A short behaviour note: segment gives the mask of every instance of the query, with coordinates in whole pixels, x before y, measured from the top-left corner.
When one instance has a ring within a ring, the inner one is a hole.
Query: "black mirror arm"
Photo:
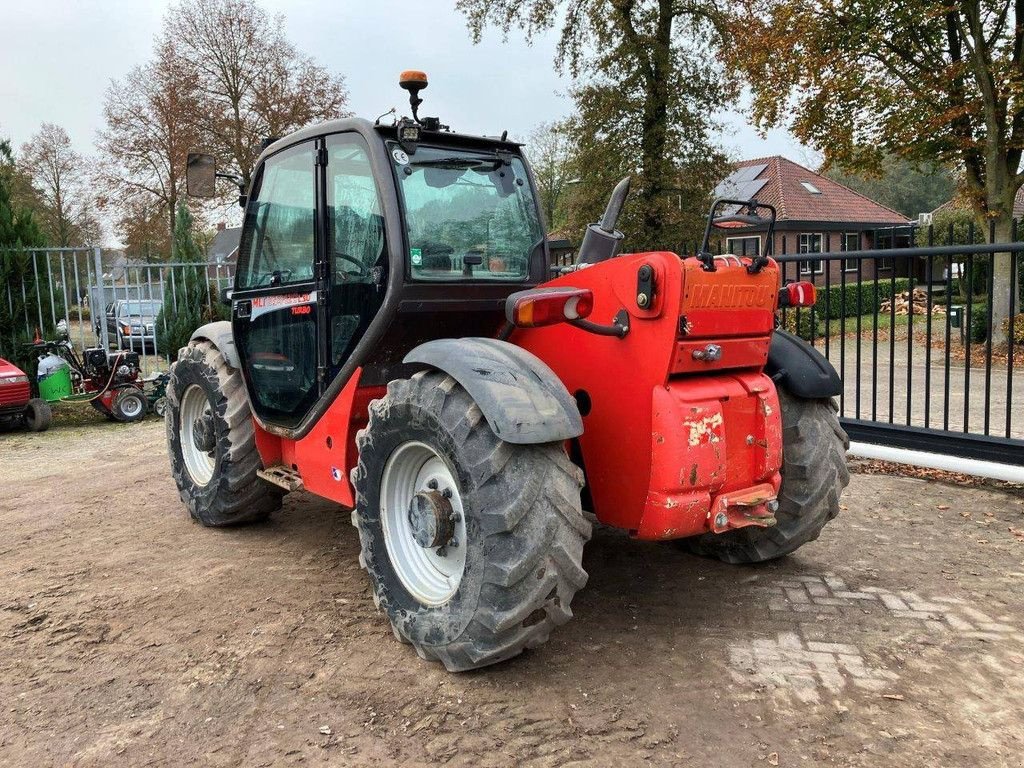
[[[215,172],[215,178],[224,179],[234,182],[239,188],[240,192],[244,193],[244,183],[242,177],[238,175],[220,172]]]

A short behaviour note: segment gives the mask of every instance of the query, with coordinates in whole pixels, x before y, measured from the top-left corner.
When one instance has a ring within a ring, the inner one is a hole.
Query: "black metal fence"
[[[819,296],[815,308],[781,311],[780,326],[801,336],[821,351],[838,370],[845,386],[839,402],[843,423],[854,440],[1024,465],[1024,311],[1024,242],[1009,244],[982,243],[973,228],[959,235],[969,244],[951,244],[957,233],[902,229],[852,237],[836,232],[816,236],[778,235],[776,254],[784,280],[814,281]],[[180,291],[178,268],[201,269],[212,288],[229,286],[232,278],[231,264],[134,263],[120,255],[91,249],[47,249],[0,253],[0,283],[6,295],[0,298],[0,356],[17,358],[17,349],[38,330],[49,339],[59,319],[66,318],[72,340],[79,349],[102,344],[138,349],[147,372],[166,366],[167,350],[162,348],[151,316],[139,335],[121,333],[116,311],[119,302],[157,304]],[[890,247],[867,250],[846,247],[865,241]],[[1001,305],[1013,322],[1004,325],[996,309]],[[212,313],[215,290],[203,295]]]

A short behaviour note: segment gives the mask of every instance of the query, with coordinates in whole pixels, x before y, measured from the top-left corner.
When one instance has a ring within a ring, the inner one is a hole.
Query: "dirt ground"
[[[856,474],[843,500],[844,511],[819,540],[779,563],[740,569],[692,557],[671,546],[635,542],[612,530],[598,530],[584,557],[591,581],[574,603],[575,618],[545,646],[501,666],[470,674],[450,675],[395,641],[383,617],[375,612],[347,512],[310,496],[293,494],[270,524],[239,530],[206,530],[189,521],[168,475],[162,423],[152,418],[138,425],[58,422],[48,434],[0,434],[0,766],[538,765],[859,766],[1022,766],[1024,756],[1024,498],[1014,493],[878,475]]]

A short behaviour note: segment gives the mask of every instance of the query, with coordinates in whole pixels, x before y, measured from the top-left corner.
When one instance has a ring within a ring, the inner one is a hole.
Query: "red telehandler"
[[[602,220],[586,229],[576,264],[552,271],[534,177],[519,145],[504,138],[462,135],[417,112],[426,75],[406,71],[400,83],[409,92],[413,115],[386,126],[351,117],[305,128],[266,146],[241,200],[245,213],[229,321],[198,328],[170,372],[166,426],[173,475],[189,513],[205,526],[260,522],[281,506],[283,493],[303,489],[349,508],[361,541],[361,563],[397,638],[454,672],[493,664],[540,644],[571,616],[570,601],[588,579],[581,560],[593,518],[645,540],[680,540],[695,551],[738,564],[780,558],[814,538],[839,509],[839,496],[848,479],[843,432],[832,400],[841,384],[831,365],[815,350],[774,326],[777,306],[812,303],[813,285],[780,286],[779,268],[771,258],[712,257],[707,244],[713,225],[772,225],[775,211],[754,201],[718,201],[712,210],[701,254],[687,259],[670,252],[619,254],[623,238],[615,225],[628,191],[627,179],[616,187]],[[218,176],[213,156],[192,154],[186,170],[190,193],[211,196]]]

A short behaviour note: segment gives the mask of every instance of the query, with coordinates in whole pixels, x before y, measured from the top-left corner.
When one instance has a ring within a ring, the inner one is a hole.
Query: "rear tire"
[[[357,505],[351,516],[361,538],[360,563],[371,577],[376,605],[386,613],[397,639],[412,644],[423,659],[440,661],[450,671],[470,670],[503,661],[545,642],[553,629],[571,619],[570,601],[587,580],[581,554],[593,528],[581,512],[582,472],[569,459],[560,443],[523,446],[499,440],[466,390],[444,373],[431,371],[389,383],[387,396],[370,404],[370,425],[358,433],[359,461],[352,473]],[[452,507],[462,511],[447,517],[462,525],[442,535],[465,536],[456,549],[422,545],[398,535],[410,513],[396,502],[405,486],[417,495],[445,491]],[[431,558],[421,553],[430,551],[442,558],[431,572]],[[404,469],[393,468],[398,461],[412,462]]]
[[[721,534],[707,534],[683,540],[679,543],[696,554],[713,557],[732,564],[758,563],[788,555],[807,542],[817,539],[823,527],[839,513],[839,496],[850,481],[845,454],[850,441],[839,423],[836,404],[831,400],[807,400],[799,398],[780,388],[778,394],[782,410],[784,459],[776,525],[770,528],[748,527]]]
[[[45,431],[49,428],[52,418],[52,412],[48,402],[38,398],[33,398],[27,403],[24,415],[24,419],[27,429],[34,432],[40,432]]]
[[[180,351],[178,360],[171,368],[166,392],[168,401],[165,423],[172,474],[178,487],[180,496],[193,518],[207,526],[217,527],[262,521],[281,506],[281,490],[256,476],[263,463],[256,449],[253,420],[240,372],[229,365],[221,352],[206,340],[192,342]]]
[[[116,421],[126,423],[138,422],[144,419],[148,410],[148,402],[144,394],[139,390],[133,387],[126,387],[115,392],[111,405],[111,414]]]

